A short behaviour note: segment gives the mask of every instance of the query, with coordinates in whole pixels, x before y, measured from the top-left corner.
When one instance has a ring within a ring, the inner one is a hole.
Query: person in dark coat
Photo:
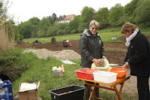
[[[139,29],[135,24],[130,23],[126,23],[122,26],[121,33],[123,33],[126,37],[126,45],[128,48],[128,50],[124,61],[125,63],[122,67],[126,68],[126,67],[130,66],[131,71],[131,75],[133,75],[137,77],[137,87],[139,100],[150,100],[149,84],[150,68],[150,45],[146,37],[141,33]]]
[[[91,68],[92,63],[94,63],[98,65],[99,64],[101,64],[101,58],[106,58],[105,55],[103,43],[100,36],[99,36],[97,32],[99,27],[99,23],[95,20],[93,20],[90,22],[89,29],[85,29],[83,33],[81,34],[80,41],[80,45],[81,61],[81,66],[84,68]],[[90,92],[85,84],[86,94],[86,99],[88,100],[89,98]],[[96,87],[95,92],[97,97],[99,97],[99,89],[97,88]]]

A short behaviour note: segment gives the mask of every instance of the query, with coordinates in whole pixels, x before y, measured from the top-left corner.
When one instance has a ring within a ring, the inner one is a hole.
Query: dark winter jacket
[[[93,34],[89,31],[91,30],[85,29],[80,38],[80,45],[81,61],[81,65],[82,67],[86,67],[90,68],[92,63],[93,58],[99,59],[103,57],[101,56],[105,56],[103,45],[103,43],[99,35],[98,34],[94,35],[91,35]]]
[[[139,31],[136,36],[132,39],[128,48],[128,51],[126,55],[125,62],[128,62],[130,66],[131,71],[131,75],[136,75],[136,76],[140,75],[141,76],[145,76],[150,75],[150,45],[148,41],[144,35]]]

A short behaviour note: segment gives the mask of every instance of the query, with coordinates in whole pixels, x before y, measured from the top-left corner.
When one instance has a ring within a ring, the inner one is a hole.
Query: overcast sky
[[[116,4],[119,3],[124,6],[125,5],[131,1],[132,0],[8,0],[9,2],[8,14],[14,19],[16,23],[20,23],[22,21],[26,21],[31,18],[33,17],[37,17],[41,19],[42,18],[47,16],[51,16],[53,14],[51,13],[56,13],[57,16],[64,15],[74,14],[77,15],[81,14],[81,10],[86,6],[91,7],[96,11],[100,8],[105,7],[109,8],[109,9]]]

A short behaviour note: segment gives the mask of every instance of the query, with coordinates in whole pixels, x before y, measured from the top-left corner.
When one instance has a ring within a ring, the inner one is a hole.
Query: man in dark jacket
[[[122,32],[126,37],[126,46],[128,47],[128,51],[126,55],[125,61],[125,65],[124,63],[123,67],[128,67],[130,64],[131,74],[132,75],[137,76],[137,86],[139,98],[139,100],[150,100],[149,83],[150,67],[150,45],[148,41],[144,35],[140,32],[136,25],[129,23],[125,23],[122,27],[121,33]]]
[[[99,23],[97,21],[93,20],[90,22],[89,29],[85,29],[80,38],[80,45],[81,61],[81,65],[82,67],[91,68],[92,63],[99,64],[101,64],[101,58],[103,58],[104,57],[105,59],[105,54],[104,50],[103,43],[100,37],[97,32],[99,27]],[[86,91],[87,91],[86,95],[86,99],[88,100],[90,91],[87,89],[87,85],[86,87]],[[97,97],[99,97],[99,89],[97,88],[96,87],[95,92]]]

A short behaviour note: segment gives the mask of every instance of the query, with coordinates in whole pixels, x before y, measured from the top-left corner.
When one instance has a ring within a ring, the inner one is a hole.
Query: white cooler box
[[[98,72],[93,72],[95,82],[96,81],[98,81],[106,83],[111,83],[116,81],[117,77],[117,73],[110,72],[102,71],[96,71]]]

